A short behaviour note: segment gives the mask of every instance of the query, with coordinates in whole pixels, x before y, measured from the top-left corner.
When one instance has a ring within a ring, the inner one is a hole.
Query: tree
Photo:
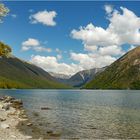
[[[12,51],[12,50],[9,46],[4,44],[5,43],[0,42],[0,56],[8,56]],[[9,10],[6,6],[5,8],[5,5],[1,3],[0,4],[0,24],[3,20],[3,16],[4,17],[8,14]]]
[[[9,46],[4,44],[5,43],[0,42],[0,56],[8,56],[12,51],[12,50]]]
[[[9,14],[9,9],[7,7],[6,8],[4,4],[0,3],[0,22],[4,21],[3,20],[3,17],[7,16],[8,12]]]

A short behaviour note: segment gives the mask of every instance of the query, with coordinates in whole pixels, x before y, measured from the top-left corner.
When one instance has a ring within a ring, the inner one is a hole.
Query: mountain
[[[140,47],[138,47],[130,51],[124,55],[116,61],[110,65],[107,69],[98,75],[91,81],[85,85],[85,88],[94,89],[140,89]]]
[[[68,83],[66,84],[68,84],[75,87],[80,87],[84,85],[84,84],[92,79],[93,79],[96,74],[101,72],[104,71],[105,68],[93,68],[95,69],[85,70],[81,71],[72,76],[69,80],[68,78]]]
[[[98,73],[102,72],[105,68],[93,68],[95,69],[85,70],[78,72],[69,78],[69,79],[61,77],[57,78],[59,77],[56,77],[56,80],[62,83],[64,83],[71,86],[76,87],[81,87],[82,86],[87,82],[94,78],[94,76]]]
[[[71,75],[59,74],[60,73],[49,72],[50,75],[58,79],[68,79],[72,76]]]
[[[51,88],[68,88],[66,85],[58,83],[49,73],[38,67],[32,64],[30,64],[15,57],[4,57],[4,56],[0,58],[0,88]]]

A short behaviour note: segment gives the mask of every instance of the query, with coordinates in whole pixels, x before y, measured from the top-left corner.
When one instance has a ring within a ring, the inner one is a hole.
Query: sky
[[[139,8],[140,2],[124,1],[105,1],[87,1],[76,1],[66,1],[40,1],[4,1],[4,5],[10,9],[8,16],[3,19],[3,23],[0,23],[0,40],[7,44],[11,46],[13,50],[13,55],[41,67],[48,72],[52,72],[64,74],[71,75],[81,70],[89,69],[94,68],[100,68],[109,65],[120,57],[128,51],[140,45],[140,12]]]

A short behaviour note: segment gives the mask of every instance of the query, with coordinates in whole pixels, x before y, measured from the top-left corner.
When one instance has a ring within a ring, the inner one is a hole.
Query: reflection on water
[[[46,131],[51,130],[60,133],[62,138],[91,138],[89,139],[96,138],[140,138],[140,95],[139,91],[128,91],[130,90],[122,91],[124,90],[119,91],[97,90],[99,91],[93,90],[0,90],[0,95],[7,94],[23,100],[25,107],[28,111],[29,115],[33,117],[34,123],[41,123],[40,127]],[[39,116],[35,117],[32,116],[32,112],[36,112],[39,113]],[[41,107],[49,107],[49,110],[41,110]]]

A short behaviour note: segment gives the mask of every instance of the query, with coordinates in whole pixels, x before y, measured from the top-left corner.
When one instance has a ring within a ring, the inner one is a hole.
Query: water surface
[[[32,117],[33,122],[35,123],[42,124],[39,126],[47,132],[51,130],[57,133],[61,133],[61,138],[71,139],[69,138],[81,138],[85,139],[102,138],[140,138],[140,91],[130,90],[0,90],[0,95],[4,95],[6,94],[23,100],[25,108],[26,108],[30,117]],[[48,110],[41,110],[41,107],[46,107],[51,108]],[[33,117],[33,112],[39,113],[39,116]]]

